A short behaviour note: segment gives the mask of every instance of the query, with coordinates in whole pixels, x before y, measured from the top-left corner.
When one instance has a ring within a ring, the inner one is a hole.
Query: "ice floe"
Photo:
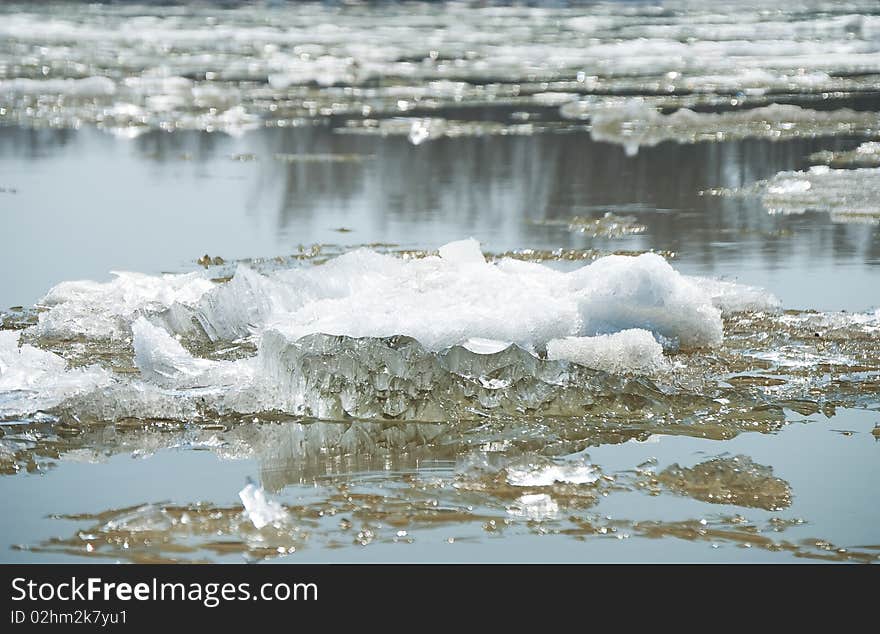
[[[589,407],[600,394],[610,402],[644,389],[625,377],[656,374],[668,368],[665,352],[719,346],[723,337],[722,313],[777,310],[779,301],[759,289],[680,275],[660,255],[608,256],[565,273],[542,264],[506,258],[488,262],[475,239],[444,244],[435,255],[409,259],[358,248],[322,264],[260,273],[242,263],[228,282],[212,282],[207,271],[177,275],[118,274],[109,282],[65,282],[52,289],[42,301],[38,321],[21,335],[29,342],[26,351],[77,387],[69,394],[48,383],[49,404],[28,409],[27,402],[5,390],[2,397],[22,413],[60,405],[73,414],[99,420],[125,417],[185,419],[202,416],[278,412],[329,419],[345,418],[438,421],[452,416],[471,417],[486,411],[570,413]],[[110,379],[105,370],[68,370],[62,357],[33,347],[30,343],[73,346],[69,353],[86,359],[95,345],[103,355],[130,356],[137,371]],[[49,373],[28,374],[39,395]],[[225,358],[223,348],[240,351]]]
[[[215,286],[209,280],[197,273],[193,274],[153,276],[139,273],[114,272],[114,279],[109,282],[81,281],[63,282],[52,288],[39,304],[49,310],[41,313],[36,329],[40,336],[58,338],[118,339],[128,336],[130,325],[141,311],[169,308],[173,304],[190,305]]]
[[[602,107],[591,113],[591,134],[594,139],[624,145],[628,154],[635,155],[640,147],[650,147],[666,141],[689,143],[756,138],[763,138],[776,141],[800,137],[812,138],[839,135],[880,135],[880,115],[873,112],[862,112],[846,109],[827,111],[814,110],[794,105],[777,104],[749,109],[715,113],[697,112],[684,108],[667,115],[638,99],[633,99],[618,107]]]
[[[790,94],[837,98],[874,92],[880,72],[880,50],[875,2],[851,0],[835,4],[833,13],[819,0],[802,3],[737,3],[729,7],[697,6],[685,0],[667,0],[660,6],[603,3],[572,7],[391,5],[364,9],[307,3],[230,7],[219,13],[208,5],[170,11],[147,6],[134,13],[123,5],[102,6],[99,11],[37,3],[0,7],[0,59],[6,69],[0,83],[1,121],[28,125],[77,126],[86,121],[114,130],[131,126],[169,130],[185,128],[238,131],[250,125],[342,116],[356,122],[369,116],[380,122],[418,110],[415,121],[389,123],[417,144],[468,126],[433,122],[432,113],[447,107],[509,105],[524,111],[570,105],[592,95],[664,95],[674,107],[688,107],[694,95],[756,105]],[[530,130],[499,125],[472,128],[491,134]],[[140,110],[134,119],[125,112],[130,105]]]
[[[876,221],[880,213],[880,200],[877,195],[880,190],[880,167],[851,169],[834,169],[823,165],[813,167],[805,171],[793,171],[781,172],[761,185],[763,205],[772,213],[799,214],[809,211],[824,211],[830,213],[833,220],[844,221]]]

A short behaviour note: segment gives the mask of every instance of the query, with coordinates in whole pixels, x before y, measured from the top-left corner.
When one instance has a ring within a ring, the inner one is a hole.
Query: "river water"
[[[875,3],[621,3],[545,7],[323,4],[215,6],[3,5],[0,11],[0,477],[0,561],[847,561],[870,562],[880,556],[876,485],[880,471],[880,144],[880,14]]]

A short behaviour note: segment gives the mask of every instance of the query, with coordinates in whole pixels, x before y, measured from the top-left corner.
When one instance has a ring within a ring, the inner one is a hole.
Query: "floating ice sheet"
[[[802,137],[810,138],[839,135],[880,135],[880,114],[846,109],[827,111],[812,110],[795,105],[775,104],[756,108],[717,113],[697,112],[684,108],[669,114],[664,114],[639,99],[628,100],[622,107],[600,108],[591,113],[591,134],[594,139],[624,145],[628,154],[635,155],[640,147],[650,147],[666,141],[689,143],[756,138],[780,140]]]
[[[814,166],[808,170],[781,172],[761,185],[763,205],[772,213],[799,214],[809,211],[824,211],[830,213],[833,220],[844,222],[877,221],[880,216],[880,167],[851,169],[833,169],[826,166]]]
[[[4,4],[0,9],[0,70],[0,122],[73,127],[89,121],[121,134],[125,128],[243,130],[251,126],[342,116],[358,119],[416,115],[419,120],[445,107],[514,105],[524,111],[563,105],[585,95],[666,95],[681,107],[693,96],[742,101],[789,94],[843,97],[875,90],[880,69],[876,4],[870,0],[836,2],[832,13],[820,0],[697,6],[685,0],[666,0],[661,7],[612,2],[570,7],[392,5],[339,7],[308,3],[230,7],[219,13],[209,5],[174,9],[102,5],[98,11],[75,4]],[[403,131],[417,144],[437,134],[432,124],[406,124]]]
[[[557,483],[582,484],[591,484],[599,480],[599,471],[591,465],[585,464],[562,464],[540,465],[508,468],[507,482],[513,486],[526,487],[542,487],[551,486]]]
[[[105,421],[129,417],[182,420],[211,416],[275,413],[333,419],[355,418],[435,421],[496,413],[537,412],[567,416],[593,406],[600,397],[606,408],[665,400],[658,388],[633,378],[668,371],[665,352],[718,346],[722,341],[722,313],[776,310],[778,302],[760,289],[679,275],[660,255],[608,256],[566,273],[544,265],[511,259],[487,262],[476,240],[464,240],[443,245],[437,254],[409,260],[360,248],[319,265],[259,273],[242,264],[228,283],[211,282],[205,273],[156,276],[121,274],[110,282],[63,283],[46,295],[38,323],[22,332],[28,342],[61,347],[81,363],[108,356],[121,372],[116,379],[90,385],[49,402],[76,416]],[[67,364],[58,355],[29,348],[46,356],[61,370]],[[32,373],[38,395],[43,388],[43,375]],[[64,370],[63,376],[76,376],[84,370]]]

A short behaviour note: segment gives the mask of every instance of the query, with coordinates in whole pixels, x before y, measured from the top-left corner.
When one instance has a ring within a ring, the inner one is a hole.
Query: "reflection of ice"
[[[563,463],[532,467],[512,467],[508,469],[507,482],[512,485],[525,487],[536,486],[550,486],[555,483],[588,484],[596,482],[599,477],[598,471],[590,465],[567,464]]]
[[[508,509],[509,514],[537,521],[554,518],[558,515],[559,507],[557,503],[547,494],[527,494],[519,497],[516,504]]]
[[[700,463],[690,468],[683,468],[676,463],[655,476],[660,483],[673,491],[715,504],[730,504],[774,510],[780,510],[792,505],[792,492],[790,486],[786,481],[774,476],[772,467],[756,464],[747,456],[740,455],[730,458],[717,458]]]

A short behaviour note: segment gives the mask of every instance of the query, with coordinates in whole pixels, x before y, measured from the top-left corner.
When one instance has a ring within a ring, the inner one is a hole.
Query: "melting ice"
[[[591,3],[587,6],[542,7],[415,4],[375,7],[341,7],[307,3],[247,4],[218,11],[212,5],[170,7],[111,5],[94,12],[68,3],[3,3],[0,17],[0,122],[71,128],[89,121],[128,138],[138,134],[131,130],[192,128],[237,133],[257,125],[339,116],[380,123],[415,110],[433,112],[449,106],[507,104],[527,109],[563,106],[582,97],[616,95],[664,95],[672,109],[692,106],[693,98],[717,105],[766,104],[783,95],[854,95],[875,91],[880,73],[880,24],[874,0],[738,3],[729,6],[666,0],[658,4]],[[402,129],[417,144],[450,132],[440,116],[388,124]],[[681,135],[692,122],[701,136],[714,122],[685,111],[674,120],[642,119],[652,128],[657,122]]]
[[[156,276],[120,273],[111,282],[64,282],[50,291],[41,303],[38,322],[20,334],[3,333],[0,372],[4,415],[22,415],[62,405],[76,415],[106,420],[126,416],[188,419],[207,411],[219,413],[281,412],[335,419],[342,417],[440,420],[472,410],[572,412],[589,405],[598,394],[623,395],[636,387],[613,375],[650,375],[667,366],[664,350],[711,348],[723,342],[722,314],[737,310],[774,311],[779,301],[763,291],[726,282],[681,276],[660,255],[608,256],[569,272],[511,258],[488,263],[474,239],[445,244],[435,256],[405,259],[360,248],[320,265],[261,274],[242,264],[228,283],[213,283],[202,273]],[[133,359],[137,372],[111,373],[97,366],[67,370],[64,358],[31,345],[51,341],[75,341],[75,349],[101,346]],[[209,351],[231,344],[244,352],[226,360]]]

